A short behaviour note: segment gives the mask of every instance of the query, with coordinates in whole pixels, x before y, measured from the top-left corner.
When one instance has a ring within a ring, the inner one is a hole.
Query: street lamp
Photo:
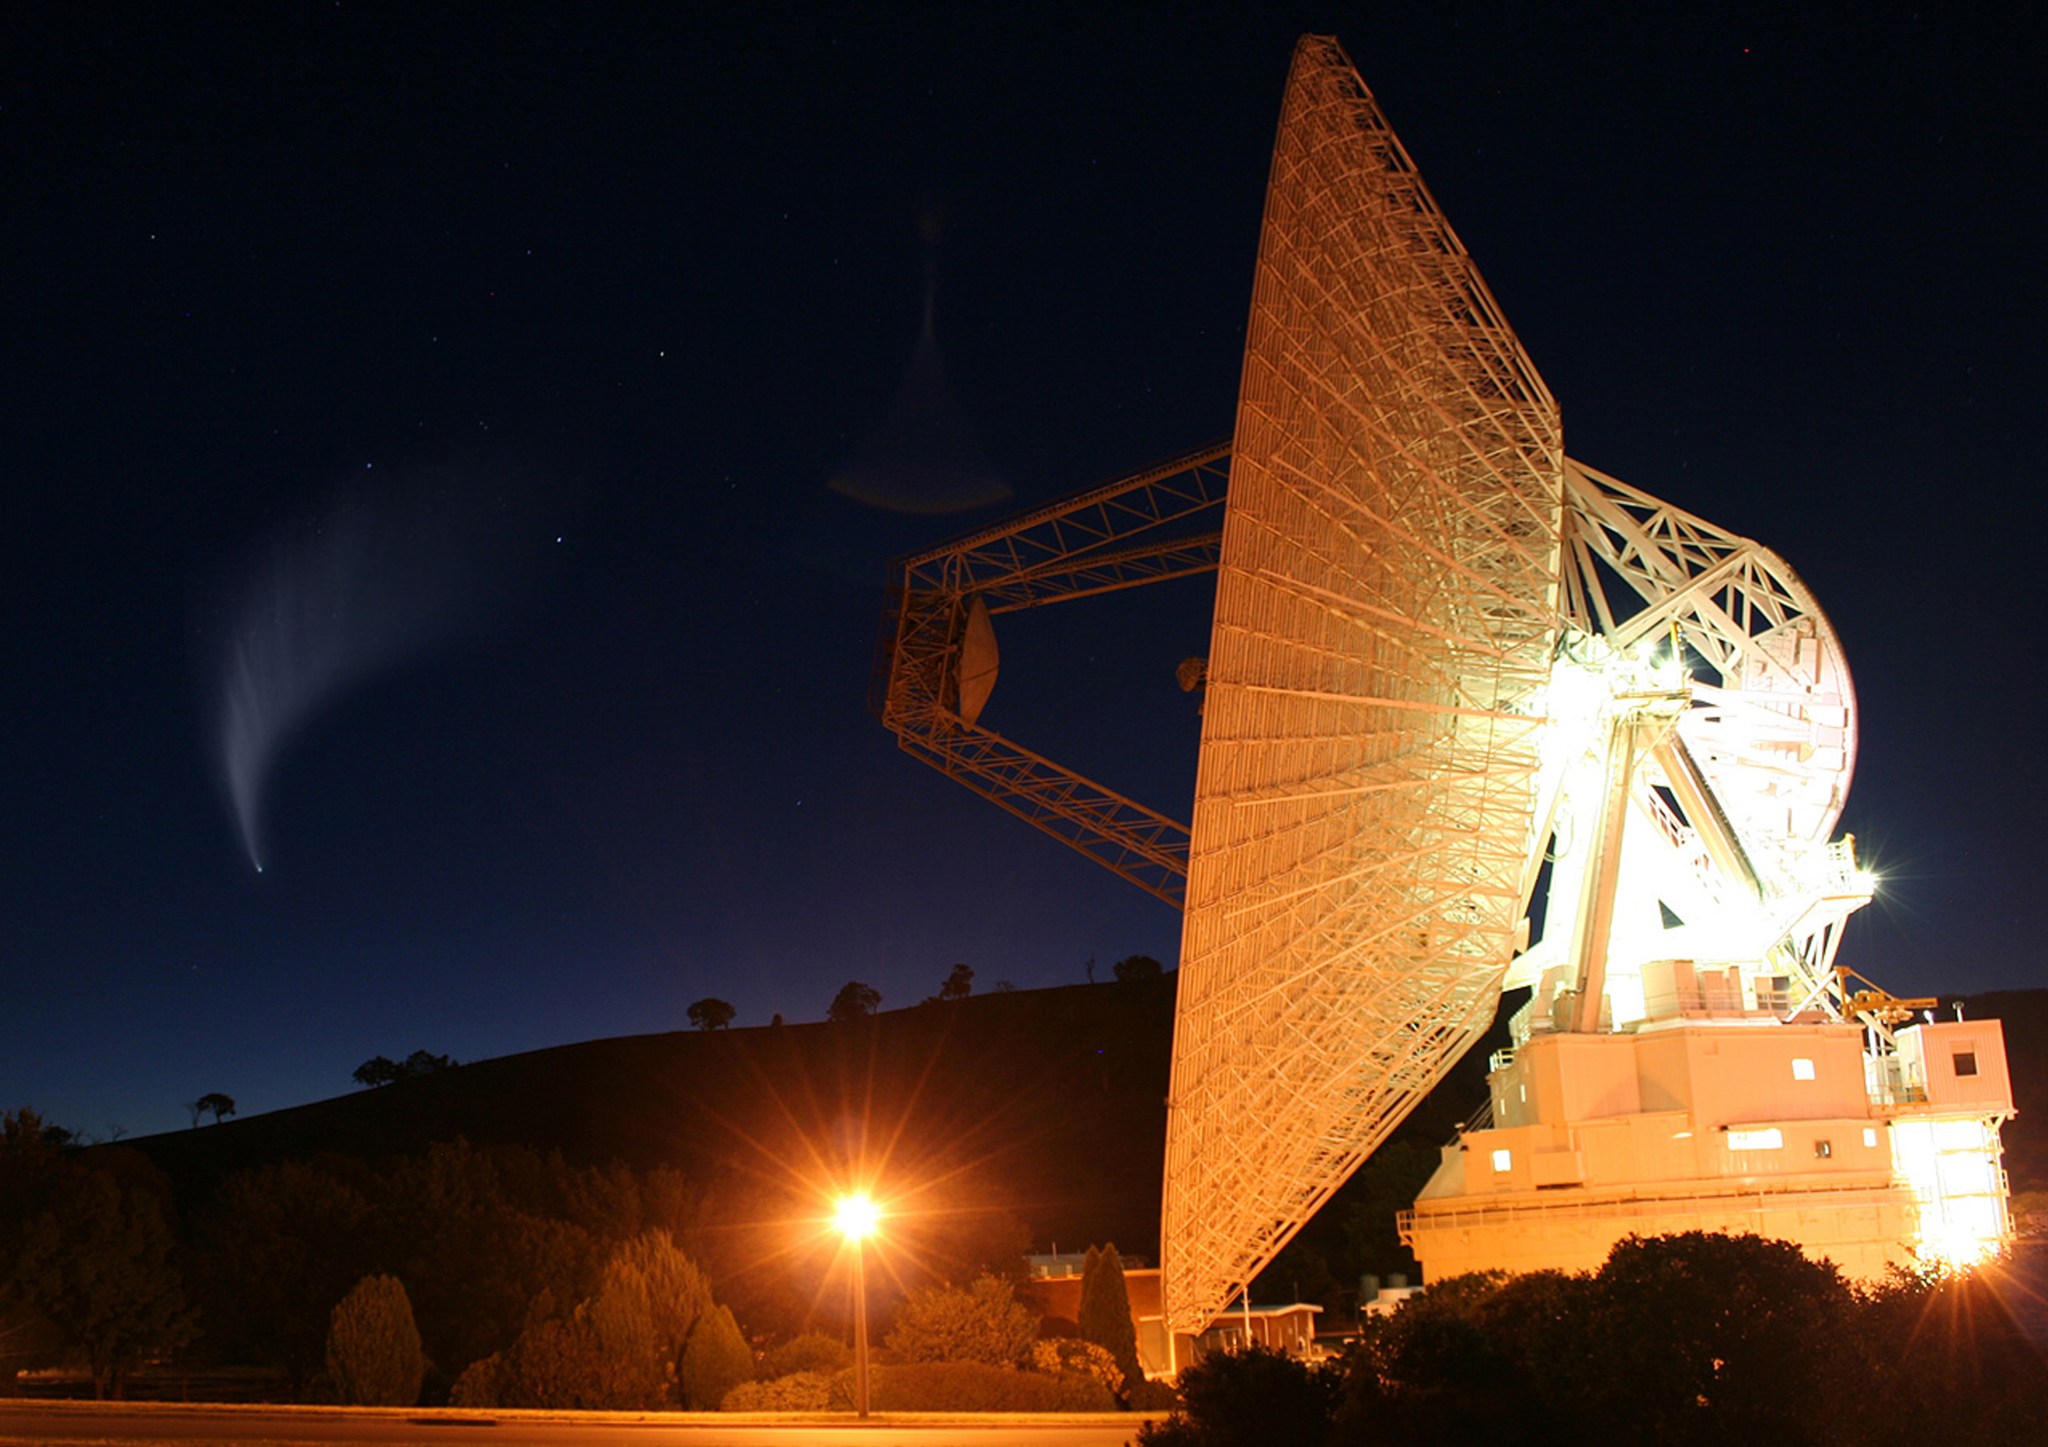
[[[857,1415],[864,1420],[869,1415],[869,1356],[863,1242],[876,1232],[881,1215],[879,1207],[864,1191],[840,1198],[836,1208],[835,1224],[852,1251],[855,1310],[855,1366]]]

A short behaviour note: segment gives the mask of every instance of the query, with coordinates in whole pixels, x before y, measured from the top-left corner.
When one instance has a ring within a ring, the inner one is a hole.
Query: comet
[[[491,613],[512,575],[503,504],[438,481],[410,492],[360,484],[267,538],[230,600],[213,682],[218,760],[240,845],[257,874],[266,872],[265,795],[278,759],[309,723],[354,688],[384,671],[454,641]]]

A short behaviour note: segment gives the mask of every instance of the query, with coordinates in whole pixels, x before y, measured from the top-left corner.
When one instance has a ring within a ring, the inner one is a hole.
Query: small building
[[[1393,1315],[1407,1301],[1422,1294],[1422,1287],[1409,1284],[1404,1274],[1391,1274],[1383,1285],[1379,1277],[1369,1274],[1361,1277],[1359,1299],[1359,1317],[1385,1317]]]
[[[1240,1350],[1248,1343],[1297,1356],[1309,1356],[1313,1351],[1319,1305],[1304,1303],[1241,1306],[1222,1315],[1199,1335],[1177,1334],[1176,1351],[1169,1356],[1161,1300],[1160,1269],[1128,1263],[1123,1273],[1142,1367],[1148,1378],[1162,1378],[1214,1351]],[[1073,1253],[1045,1253],[1026,1256],[1028,1279],[1017,1288],[1018,1297],[1032,1304],[1045,1318],[1077,1323],[1085,1255]]]
[[[1165,1376],[1172,1369],[1182,1369],[1214,1352],[1242,1351],[1249,1345],[1304,1358],[1315,1354],[1316,1317],[1324,1308],[1316,1304],[1294,1302],[1275,1305],[1243,1305],[1222,1314],[1201,1334],[1177,1333],[1172,1363],[1164,1359],[1165,1334],[1162,1315],[1155,1311],[1138,1319],[1140,1355],[1149,1375]]]

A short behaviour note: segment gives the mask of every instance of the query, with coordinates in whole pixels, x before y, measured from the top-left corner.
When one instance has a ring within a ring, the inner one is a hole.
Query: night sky
[[[2043,817],[2037,419],[2044,393],[2042,16],[2038,5],[1586,7],[1491,5],[845,9],[279,3],[199,6],[13,5],[0,22],[0,282],[4,289],[6,566],[0,570],[0,1099],[92,1135],[184,1128],[186,1100],[225,1091],[245,1115],[345,1092],[360,1061],[424,1048],[469,1060],[595,1037],[677,1029],[700,996],[730,999],[742,1025],[811,1020],[855,977],[904,1007],[966,961],[979,987],[1072,984],[1134,952],[1175,960],[1175,913],[901,754],[867,709],[888,558],[1229,433],[1267,157],[1293,38],[1334,32],[1360,66],[1561,403],[1573,455],[1779,550],[1811,585],[1843,637],[1863,705],[1862,752],[1847,819],[1883,894],[1851,927],[1843,958],[1901,994],[2048,985],[2036,929]],[[1203,587],[1183,584],[1009,622],[989,725],[1185,819],[1199,722],[1173,668],[1207,646]],[[936,347],[913,369],[928,294]]]

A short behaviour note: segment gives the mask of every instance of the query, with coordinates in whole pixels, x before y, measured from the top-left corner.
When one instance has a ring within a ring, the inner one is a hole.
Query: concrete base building
[[[1537,1012],[1528,1008],[1515,1020],[1514,1045],[1492,1058],[1489,1117],[1444,1149],[1441,1166],[1400,1226],[1431,1282],[1474,1270],[1596,1269],[1623,1237],[1695,1230],[1750,1233],[1792,1241],[1855,1278],[1874,1279],[1916,1260],[1973,1261],[2011,1237],[1997,1128],[2013,1109],[2001,1026],[1996,1020],[1925,1022],[1895,1031],[1891,1050],[1866,1049],[1866,1028],[1814,1017],[1789,1023],[1737,995],[1714,1009],[1697,973],[1682,961],[1645,971],[1652,1014],[1625,1033],[1573,1033],[1534,1028]]]

